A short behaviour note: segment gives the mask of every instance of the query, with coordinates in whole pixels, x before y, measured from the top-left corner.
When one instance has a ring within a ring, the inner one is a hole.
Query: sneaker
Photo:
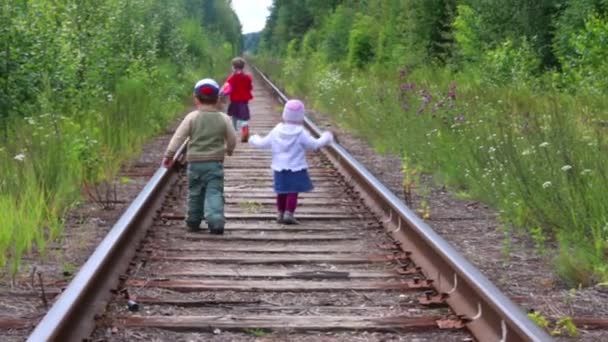
[[[277,213],[276,222],[280,224],[284,223],[284,219],[283,218],[284,214],[283,212],[279,212]]]
[[[191,233],[198,233],[202,231],[202,229],[198,226],[191,225],[187,225],[187,231]]]
[[[209,232],[210,234],[219,235],[223,235],[224,233],[224,229],[211,229],[210,227]]]
[[[249,136],[249,131],[248,126],[243,126],[241,129],[241,142],[248,142]]]
[[[222,227],[215,227],[210,225],[208,228],[210,234],[219,235],[223,235],[224,231],[224,228]]]
[[[294,214],[290,212],[286,211],[284,214],[283,219],[283,223],[289,225],[295,225],[299,224],[299,221],[295,219]]]

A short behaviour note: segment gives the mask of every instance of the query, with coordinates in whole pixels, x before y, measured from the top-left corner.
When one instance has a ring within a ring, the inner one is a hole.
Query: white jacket
[[[272,150],[272,161],[271,168],[276,171],[288,170],[295,171],[303,170],[308,168],[305,155],[306,150],[315,150],[320,148],[333,142],[333,135],[329,132],[325,132],[317,139],[313,138],[309,132],[301,125],[297,125],[285,123],[281,123],[276,126],[264,137],[257,135],[253,135],[249,140],[249,144],[255,147],[270,149]]]

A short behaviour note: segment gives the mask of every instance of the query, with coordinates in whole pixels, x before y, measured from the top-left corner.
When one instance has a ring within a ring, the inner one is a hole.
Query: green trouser
[[[209,162],[193,162],[188,164],[188,212],[186,222],[189,229],[194,230],[198,230],[204,217],[210,230],[215,231],[223,231],[225,222],[224,213],[224,172],[223,163],[218,161],[211,161]]]

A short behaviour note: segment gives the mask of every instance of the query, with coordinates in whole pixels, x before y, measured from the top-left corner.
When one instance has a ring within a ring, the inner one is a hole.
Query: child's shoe
[[[222,235],[224,234],[224,230],[223,228],[213,227],[210,226],[209,229],[209,233],[215,235]]]
[[[218,235],[222,235],[224,232],[224,225],[222,224],[212,223],[208,222],[207,226],[210,234]]]
[[[241,142],[248,142],[249,136],[249,131],[248,126],[243,126],[241,129]]]
[[[196,226],[188,224],[187,227],[187,231],[191,233],[199,233],[203,230],[199,227],[201,226]]]
[[[284,223],[283,216],[284,218],[284,214],[283,212],[279,212],[277,213],[276,222],[280,224]]]
[[[299,224],[299,221],[295,219],[294,214],[290,212],[286,211],[283,216],[283,223],[289,225],[295,225]]]

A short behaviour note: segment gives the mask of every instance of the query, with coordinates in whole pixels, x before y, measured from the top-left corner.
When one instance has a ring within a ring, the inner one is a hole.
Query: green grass
[[[82,112],[60,112],[51,101],[41,98],[41,114],[9,122],[12,133],[0,147],[0,238],[0,269],[7,267],[12,275],[17,273],[23,254],[35,250],[44,256],[47,240],[59,237],[62,231],[64,214],[80,200],[83,183],[92,188],[113,181],[122,163],[140,153],[142,145],[152,136],[158,133],[179,113],[183,111],[185,97],[189,97],[189,89],[200,75],[217,75],[216,72],[190,70],[185,76],[174,75],[171,70],[160,67],[151,73],[147,70],[134,68],[118,82],[115,93],[106,99],[96,102]],[[128,178],[119,181],[129,182]]]
[[[608,279],[608,202],[604,191],[608,188],[608,160],[605,156],[608,115],[608,101],[606,97],[583,93],[571,94],[551,89],[534,88],[518,84],[497,85],[489,84],[475,71],[456,74],[444,69],[426,67],[400,72],[381,71],[356,73],[312,59],[300,65],[299,72],[276,69],[270,75],[296,95],[308,99],[308,105],[333,116],[338,122],[367,139],[376,150],[401,156],[452,187],[456,193],[484,201],[500,211],[502,223],[527,231],[541,253],[547,251],[554,256],[558,273],[571,284],[590,284]],[[304,86],[297,76],[302,74],[310,84]],[[270,64],[262,60],[263,67],[268,68]]]
[[[246,333],[254,337],[263,337],[269,334],[270,332],[271,331],[261,328],[248,328],[250,329],[246,329]]]

